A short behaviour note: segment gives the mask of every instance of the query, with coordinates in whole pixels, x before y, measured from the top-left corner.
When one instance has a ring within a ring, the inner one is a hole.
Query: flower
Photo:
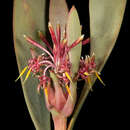
[[[46,45],[51,52],[51,53],[35,41],[25,35],[24,36],[24,37],[28,42],[41,49],[49,55],[47,55],[43,54],[38,56],[39,57],[33,56],[34,55],[32,51],[32,55],[33,58],[29,60],[29,64],[28,67],[35,75],[39,72],[41,72],[42,73],[40,78],[40,80],[42,76],[44,80],[45,79],[47,70],[49,69],[54,73],[55,73],[59,80],[60,85],[64,86],[69,84],[70,80],[72,82],[70,74],[71,64],[69,58],[68,52],[82,41],[84,37],[84,35],[81,36],[70,46],[67,45],[67,40],[65,34],[62,40],[61,39],[60,34],[61,36],[60,27],[61,26],[57,25],[56,34],[55,33],[53,28],[50,22],[49,22],[48,26],[51,36],[53,43],[53,50],[50,45],[44,36],[41,31],[38,32],[41,39]],[[83,43],[83,44],[87,44],[89,41],[89,39],[86,40],[88,41],[84,40]],[[43,68],[44,65],[44,70]]]
[[[71,86],[75,87],[73,83],[74,79],[78,80],[78,78],[81,78],[85,80],[89,83],[89,86],[91,86],[90,76],[94,74],[98,77],[99,80],[103,83],[96,70],[95,57],[93,54],[92,57],[86,56],[85,61],[82,57],[80,60],[80,63],[78,72],[76,76],[72,79],[71,74],[71,68],[72,66],[68,55],[69,51],[77,45],[81,43],[84,45],[88,43],[89,43],[90,39],[83,40],[84,36],[85,35],[82,35],[69,46],[68,45],[67,43],[66,32],[64,34],[63,39],[61,39],[61,32],[60,25],[57,25],[56,31],[56,35],[53,28],[50,22],[49,22],[48,26],[49,30],[52,39],[53,45],[53,49],[51,46],[44,36],[40,30],[38,33],[40,38],[46,45],[48,47],[49,51],[35,41],[29,37],[25,35],[24,36],[27,42],[39,48],[44,51],[44,53],[39,55],[37,55],[35,51],[32,49],[30,49],[32,57],[33,58],[29,59],[28,64],[22,71],[16,81],[22,76],[27,69],[29,69],[26,76],[24,81],[26,81],[28,78],[31,72],[32,72],[35,77],[39,79],[39,83],[37,88],[38,92],[42,89],[44,90],[45,95],[46,105],[49,111],[55,111],[62,114],[67,117],[72,113],[75,103],[75,98],[76,98],[75,94],[76,93],[71,90],[70,89],[70,85]]]
[[[93,75],[95,75],[100,81],[103,85],[105,85],[103,81],[102,80],[99,75],[100,73],[96,71],[95,55],[94,53],[93,53],[91,57],[89,55],[84,58],[86,59],[81,58],[80,61],[80,65],[78,73],[78,77],[80,77],[86,81],[87,82],[88,82],[90,90],[91,88],[92,90],[91,77]]]

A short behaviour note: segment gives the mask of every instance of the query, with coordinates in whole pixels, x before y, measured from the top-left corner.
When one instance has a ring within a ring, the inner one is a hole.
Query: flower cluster
[[[46,73],[48,69],[56,74],[56,75],[59,80],[60,85],[64,86],[65,85],[69,84],[69,83],[71,80],[71,71],[70,73],[71,68],[71,64],[69,58],[68,52],[82,41],[83,44],[84,45],[88,43],[89,43],[89,37],[88,39],[83,41],[84,35],[80,36],[76,41],[69,46],[67,45],[67,41],[65,33],[63,39],[61,39],[61,37],[60,26],[58,25],[57,24],[56,35],[50,22],[48,25],[51,36],[53,43],[53,50],[52,48],[42,33],[42,32],[39,31],[39,35],[41,39],[46,45],[50,51],[50,52],[35,41],[25,35],[24,36],[24,37],[28,42],[37,47],[43,50],[47,54],[43,54],[38,56],[33,53],[35,53],[34,50],[31,49],[32,58],[29,60],[28,65],[29,70],[30,70],[27,74],[26,78],[24,79],[27,79],[29,74],[30,74],[30,71],[36,76],[37,76],[40,81],[40,83],[43,82],[43,83],[48,82],[49,78],[46,74]],[[19,78],[22,76],[20,75],[21,76],[17,78]],[[24,67],[23,71],[25,69]],[[21,73],[23,74],[22,71]]]
[[[61,39],[61,32],[60,25],[57,25],[56,32],[56,34],[51,24],[50,22],[48,25],[49,31],[52,39],[53,45],[53,49],[51,46],[42,33],[42,32],[39,31],[39,36],[41,40],[45,43],[49,50],[49,51],[35,41],[29,37],[25,35],[24,36],[25,39],[31,44],[41,49],[44,53],[40,55],[37,55],[35,51],[32,48],[31,50],[30,48],[32,57],[33,58],[29,59],[28,64],[22,71],[19,76],[16,80],[18,80],[24,73],[28,68],[29,70],[25,78],[25,82],[27,80],[31,72],[33,73],[33,75],[39,79],[39,83],[37,88],[39,93],[40,89],[40,88],[44,89],[45,94],[46,98],[49,102],[49,105],[57,107],[54,102],[56,102],[57,101],[52,102],[52,100],[49,100],[48,97],[54,95],[54,92],[51,91],[54,91],[50,89],[51,83],[51,79],[48,72],[54,73],[58,80],[58,82],[61,87],[60,91],[63,91],[59,94],[61,95],[63,94],[65,98],[65,103],[67,100],[68,95],[70,95],[71,97],[70,86],[69,88],[71,82],[72,83],[74,79],[78,80],[79,78],[83,79],[87,82],[88,82],[91,88],[91,81],[90,76],[95,74],[100,81],[104,84],[100,77],[99,76],[97,71],[96,70],[95,57],[94,53],[91,57],[87,56],[86,57],[85,59],[81,58],[80,60],[79,69],[77,74],[72,80],[71,73],[71,65],[72,67],[69,57],[69,51],[77,45],[80,44],[86,45],[85,44],[89,43],[89,38],[85,40],[82,39],[84,39],[84,35],[82,35],[73,43],[69,46],[67,43],[66,32],[64,34],[63,39]],[[63,89],[64,87],[65,89],[65,90]],[[60,108],[62,106],[61,104]],[[58,108],[57,108],[57,109],[61,110]]]

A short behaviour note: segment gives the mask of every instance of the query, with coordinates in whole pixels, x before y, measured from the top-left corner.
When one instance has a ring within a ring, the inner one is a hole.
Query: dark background
[[[129,49],[128,28],[128,3],[126,9],[120,32],[115,46],[110,57],[105,66],[102,72],[102,78],[106,85],[105,88],[98,80],[94,86],[94,91],[90,93],[82,109],[75,125],[74,130],[85,129],[83,130],[90,129],[99,129],[103,130],[107,128],[110,129],[116,129],[121,127],[125,130],[129,119],[128,112],[129,99],[128,98],[129,93],[128,88],[130,87],[129,83],[129,79],[126,77],[129,77],[129,52],[128,47]],[[14,81],[18,75],[18,71],[14,49],[13,42],[12,23],[12,19],[13,1],[11,0],[9,2],[4,4],[4,10],[1,11],[1,21],[3,22],[1,25],[2,30],[1,41],[1,72],[2,81],[1,86],[1,98],[2,106],[1,104],[2,112],[1,110],[3,116],[1,117],[4,130],[8,128],[15,130],[24,130],[28,129],[31,130],[35,130],[27,109],[24,99],[22,90],[19,82],[15,83]],[[78,0],[67,0],[70,8],[74,4],[79,12],[79,16],[81,20],[81,24],[84,26],[83,31],[85,32],[86,25],[89,25],[88,14],[89,13],[85,11],[88,9],[88,5],[84,1]],[[86,34],[89,36],[89,33]]]

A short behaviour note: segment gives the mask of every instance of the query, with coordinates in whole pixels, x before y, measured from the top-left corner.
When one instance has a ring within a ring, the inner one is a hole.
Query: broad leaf
[[[14,38],[14,43],[17,60],[19,70],[21,73],[21,71],[28,63],[28,59],[31,58],[30,51],[30,47],[34,48],[33,47],[27,43],[23,37],[23,34],[25,34],[31,37],[40,43],[40,41],[37,35],[37,31],[40,30],[42,30],[45,34],[46,30],[46,10],[47,4],[46,0],[15,0],[14,3],[14,15],[13,20],[14,20],[13,24]],[[22,78],[22,86],[24,94],[28,109],[35,126],[37,130],[50,130],[50,115],[46,108],[44,100],[44,96],[42,91],[41,94],[38,94],[37,89],[38,81],[31,75],[25,83],[23,83],[23,81],[25,77],[25,74]],[[40,50],[36,49],[37,53],[40,53]]]
[[[94,0],[90,0],[89,4],[90,14],[90,34],[91,44],[90,42],[91,49],[90,51],[92,56],[92,53],[95,53],[97,68],[98,71],[101,71],[111,52],[114,46],[120,30],[120,28],[122,21],[126,4],[126,0],[99,0],[101,1]],[[73,117],[69,124],[68,130],[72,130],[77,117],[84,102],[90,90],[87,84],[86,83],[82,91],[81,95],[74,112]],[[92,83],[92,85],[93,85],[96,79],[94,76]]]
[[[68,16],[67,27],[67,37],[69,47],[75,40],[77,40],[81,35],[81,28],[79,19],[77,11],[75,7],[73,6],[70,11]],[[80,44],[78,44],[78,45],[71,49],[69,53],[70,62],[72,63],[72,69],[71,67],[72,74],[72,78],[77,72],[79,67],[79,63],[81,54],[82,45]]]
[[[100,0],[100,2],[96,0],[91,0],[90,3],[89,7],[90,11],[90,26],[91,44],[90,42],[91,48],[91,55],[94,51],[96,58],[97,69],[100,70],[102,69],[112,50],[116,42],[120,29],[123,17],[126,4],[126,0]]]

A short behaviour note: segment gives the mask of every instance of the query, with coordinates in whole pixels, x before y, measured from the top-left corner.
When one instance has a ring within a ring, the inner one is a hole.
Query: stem
[[[67,130],[67,118],[63,117],[64,116],[57,114],[59,115],[52,115],[53,120],[54,124],[54,126],[55,130]]]
[[[68,130],[72,130],[74,126],[74,124],[82,107],[90,91],[90,87],[89,89],[88,84],[85,83],[85,84],[82,91],[78,102],[75,108],[75,110],[73,114],[72,118],[69,123],[68,128]],[[93,77],[92,80],[92,85],[95,83],[96,79],[96,77]]]
[[[74,124],[80,111],[83,104],[85,100],[88,95],[90,90],[87,85],[86,83],[82,91],[78,104],[76,105],[74,113],[70,122],[69,121],[68,130],[72,130],[74,126]]]

